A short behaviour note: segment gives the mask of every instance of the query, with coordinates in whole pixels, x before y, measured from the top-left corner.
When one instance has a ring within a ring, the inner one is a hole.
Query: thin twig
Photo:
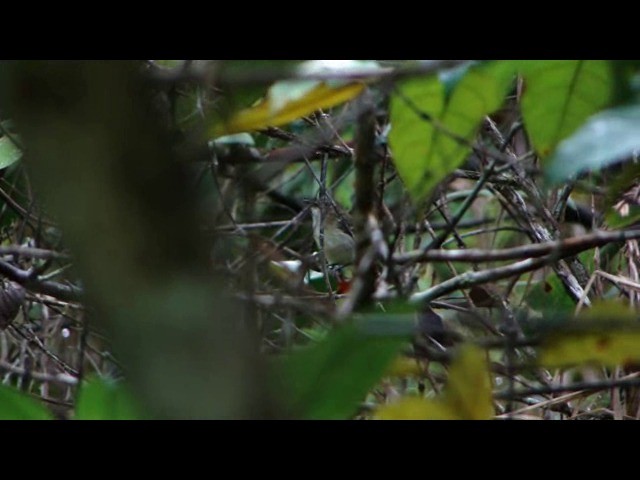
[[[495,398],[500,399],[517,398],[534,395],[541,395],[568,392],[584,393],[588,391],[594,392],[600,390],[604,390],[614,388],[632,387],[640,385],[640,372],[637,372],[618,379],[593,382],[579,382],[568,385],[553,385],[545,387],[541,387],[524,390],[517,390],[510,395],[505,392],[499,392],[494,395]]]

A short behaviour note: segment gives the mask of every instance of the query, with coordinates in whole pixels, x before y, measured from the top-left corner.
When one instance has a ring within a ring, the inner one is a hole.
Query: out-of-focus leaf
[[[405,338],[364,334],[360,327],[355,324],[350,324],[338,328],[319,344],[297,352],[283,359],[275,366],[277,375],[284,381],[283,389],[287,392],[291,414],[298,417],[313,419],[342,419],[351,417],[357,409],[358,403],[364,400],[367,393],[383,375],[388,365],[396,355]]]
[[[0,386],[0,420],[48,420],[53,418],[49,411],[43,406],[33,399],[13,388],[4,386]]]
[[[608,110],[593,116],[573,135],[562,142],[555,153],[549,160],[548,177],[553,181],[562,181],[578,173],[588,170],[600,170],[608,165],[640,151],[640,106],[632,105]]]
[[[449,373],[449,379],[444,393],[441,398],[433,400],[411,397],[403,398],[398,402],[380,407],[377,411],[375,416],[379,419],[422,419],[427,420],[456,419],[479,420],[493,418],[494,414],[490,376],[486,359],[483,352],[476,347],[466,346],[461,349],[457,358],[451,366]]]
[[[613,71],[609,61],[582,60],[572,61],[548,60],[550,61],[523,61],[518,63],[519,69],[525,78],[525,89],[522,99],[522,113],[527,131],[539,155],[545,157],[552,153],[560,141],[572,134],[588,117],[610,104],[614,93],[614,84]]]
[[[640,332],[622,332],[575,333],[553,336],[546,341],[541,351],[539,362],[542,366],[553,367],[564,367],[588,363],[613,367],[640,360]]]
[[[0,170],[8,167],[16,162],[22,157],[22,152],[14,144],[8,137],[4,136],[0,138]]]
[[[582,310],[576,321],[562,330],[553,332],[542,343],[539,360],[540,365],[551,367],[563,367],[582,364],[596,364],[613,367],[640,360],[640,332],[636,327],[637,314],[621,301],[603,301],[594,304],[590,309]]]
[[[617,300],[606,300],[594,302],[591,308],[582,310],[578,316],[579,321],[597,321],[601,322],[605,321],[612,322],[617,322],[623,324],[628,321],[630,325],[637,317],[636,313],[624,302]]]
[[[174,69],[175,68],[182,67],[184,63],[184,60],[155,60],[155,63],[159,66],[166,68]]]
[[[392,377],[421,377],[424,373],[424,369],[415,358],[411,358],[404,356],[397,356],[386,370],[385,375]]]
[[[468,346],[462,348],[457,359],[452,365],[449,372],[449,377],[444,397],[445,404],[462,419],[479,420],[492,418],[494,414],[490,374],[484,352],[476,347]]]
[[[375,418],[381,420],[453,420],[460,419],[448,407],[447,405],[441,402],[431,401],[416,397],[408,397],[403,398],[396,402],[384,406],[378,409]]]
[[[606,222],[609,227],[613,229],[622,229],[627,227],[640,221],[640,206],[636,205],[629,205],[628,210],[624,215],[614,209],[610,209],[605,216]]]
[[[78,404],[75,417],[76,420],[128,420],[141,419],[142,415],[134,399],[130,393],[122,383],[93,378],[83,384],[79,395]]]
[[[491,68],[475,68],[469,70],[457,84],[447,102],[445,98],[445,87],[438,78],[413,79],[402,83],[398,86],[399,93],[391,98],[390,116],[392,124],[389,141],[393,150],[395,163],[400,175],[414,198],[420,200],[438,183],[463,162],[482,119],[500,106],[504,99],[505,90],[509,80],[507,76],[497,75]]]
[[[445,98],[448,98],[455,89],[455,88],[465,75],[477,62],[466,62],[457,67],[439,72],[438,77],[444,86]]]
[[[226,135],[215,139],[214,143],[219,144],[237,144],[253,146],[255,145],[255,141],[251,135],[245,132],[239,133],[230,135]]]
[[[320,109],[333,107],[354,98],[362,92],[365,87],[364,83],[357,81],[341,81],[289,80],[274,84],[269,90],[266,97],[255,105],[239,112],[225,122],[216,123],[212,132],[213,136],[256,130],[261,128],[284,125]],[[308,74],[333,71],[344,73],[354,69],[366,69],[374,72],[383,70],[375,62],[367,61],[311,61],[301,64],[298,68],[298,72],[302,74]]]

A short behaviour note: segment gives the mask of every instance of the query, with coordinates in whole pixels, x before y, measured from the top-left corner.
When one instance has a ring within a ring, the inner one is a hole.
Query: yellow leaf
[[[403,356],[398,356],[388,368],[385,375],[392,377],[422,377],[425,371],[416,359]]]
[[[453,420],[458,418],[454,413],[450,412],[445,404],[437,401],[430,401],[417,397],[405,397],[391,404],[385,405],[379,408],[375,416],[376,419],[383,420]]]
[[[464,346],[460,352],[458,357],[451,367],[449,373],[449,378],[443,401],[462,419],[476,420],[491,419],[494,415],[494,409],[492,401],[492,390],[489,372],[485,355],[481,349],[471,346]]]
[[[637,329],[637,313],[624,302],[607,300],[596,303],[590,308],[581,311],[574,323],[567,326],[564,331],[560,331],[550,335],[542,344],[539,361],[541,365],[549,367],[563,367],[587,363],[613,367],[640,360],[640,333]]]
[[[405,397],[394,403],[382,406],[377,410],[375,418],[383,420],[393,419],[398,420],[418,419],[429,420],[482,420],[494,418],[494,413],[490,375],[484,353],[479,348],[471,346],[464,346],[449,370],[449,379],[445,392],[441,398],[433,400],[427,400],[417,397]]]
[[[277,102],[269,95],[255,106],[242,110],[235,115],[225,124],[216,124],[214,129],[213,136],[227,135],[235,133],[253,131],[271,126],[275,127],[286,124],[320,109],[329,108],[345,102],[354,98],[364,90],[366,84],[359,82],[355,82],[340,86],[330,86],[325,81],[310,89],[303,97],[285,103]]]
[[[587,363],[594,363],[612,367],[640,360],[640,332],[626,331],[602,332],[557,334],[548,339],[542,347],[539,362],[542,366],[555,367],[561,367]]]
[[[577,318],[581,320],[600,321],[604,320],[626,322],[633,322],[636,320],[637,316],[633,308],[630,307],[628,303],[620,300],[603,300],[601,301],[594,301],[594,302],[591,308],[581,310]]]

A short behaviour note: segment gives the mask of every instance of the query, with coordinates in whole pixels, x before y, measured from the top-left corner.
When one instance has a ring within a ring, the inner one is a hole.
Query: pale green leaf
[[[588,170],[599,170],[614,162],[629,156],[640,150],[640,106],[634,105],[608,110],[593,116],[573,135],[562,142],[555,153],[549,160],[547,174],[552,181],[562,181],[581,172]]]
[[[0,137],[0,169],[3,169],[9,166],[18,161],[22,157],[22,153],[20,149],[13,143],[13,141],[6,136]]]
[[[237,144],[250,146],[254,146],[255,142],[253,138],[250,134],[244,132],[235,134],[222,136],[215,139],[214,142],[216,144],[228,145],[229,144]]]

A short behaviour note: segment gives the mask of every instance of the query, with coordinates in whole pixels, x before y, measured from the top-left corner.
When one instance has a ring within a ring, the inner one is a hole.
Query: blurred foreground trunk
[[[3,64],[2,115],[14,118],[27,150],[25,157],[32,179],[47,208],[61,225],[66,245],[72,250],[77,273],[82,279],[91,319],[110,331],[116,355],[124,362],[126,378],[153,418],[239,418],[268,416],[266,404],[259,392],[262,388],[257,355],[251,351],[234,305],[208,271],[209,256],[198,235],[195,211],[182,167],[173,155],[168,133],[151,111],[151,95],[140,76],[141,63],[116,61],[88,62],[12,62]]]

